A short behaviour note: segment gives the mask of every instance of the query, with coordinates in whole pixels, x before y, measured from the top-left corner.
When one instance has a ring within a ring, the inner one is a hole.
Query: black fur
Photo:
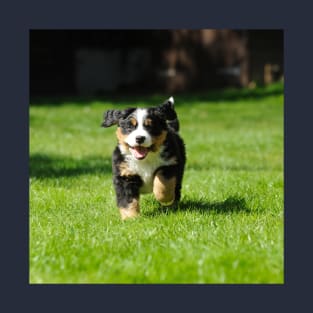
[[[143,183],[139,175],[126,176],[122,176],[120,172],[120,167],[121,163],[125,161],[125,157],[121,153],[119,147],[116,147],[113,153],[112,158],[112,162],[113,182],[115,189],[116,195],[116,199],[118,207],[126,207],[134,198],[139,200],[139,190]]]
[[[174,104],[168,100],[159,106],[151,109],[154,113],[158,115],[164,120],[166,120],[167,123],[170,128],[177,132],[179,131],[179,123],[176,112],[175,113]]]

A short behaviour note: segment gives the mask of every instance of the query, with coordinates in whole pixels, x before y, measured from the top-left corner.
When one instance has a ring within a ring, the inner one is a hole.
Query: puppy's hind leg
[[[171,172],[172,171],[167,171],[167,168],[163,168],[157,172],[154,178],[153,187],[153,192],[155,196],[156,199],[164,206],[169,206],[173,204],[175,200],[176,178],[176,177],[172,175],[168,176],[169,172]],[[170,168],[169,166],[168,169]]]

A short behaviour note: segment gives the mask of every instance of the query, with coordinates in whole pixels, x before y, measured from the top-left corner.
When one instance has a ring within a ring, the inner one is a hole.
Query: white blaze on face
[[[152,144],[152,140],[151,136],[144,128],[144,122],[147,116],[147,110],[145,109],[137,109],[134,116],[137,121],[137,125],[136,129],[127,136],[126,140],[125,140],[128,145],[132,147],[138,146],[138,144],[136,141],[136,137],[140,136],[145,138],[144,142],[140,145],[144,147],[150,147]]]

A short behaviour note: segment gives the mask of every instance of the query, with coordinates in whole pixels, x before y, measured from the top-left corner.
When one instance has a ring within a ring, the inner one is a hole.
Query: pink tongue
[[[148,151],[148,149],[144,147],[138,146],[136,147],[134,147],[130,150],[132,151],[134,156],[138,159],[142,159],[147,155]]]

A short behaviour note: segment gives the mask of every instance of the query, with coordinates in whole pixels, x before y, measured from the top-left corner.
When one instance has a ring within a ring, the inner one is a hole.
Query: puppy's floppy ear
[[[103,117],[103,121],[101,125],[103,127],[109,127],[113,125],[118,124],[118,122],[122,115],[120,110],[109,110],[105,112]]]
[[[110,127],[110,126],[118,124],[120,119],[122,119],[126,117],[132,112],[136,109],[134,108],[128,108],[130,109],[120,110],[109,110],[104,113],[104,116],[103,121],[101,125],[103,127]]]
[[[165,120],[170,121],[175,120],[177,117],[177,115],[174,108],[174,101],[173,97],[171,97],[162,104],[156,108],[157,112],[163,116]]]
[[[175,98],[171,97],[155,109],[156,110],[156,114],[158,114],[167,121],[168,126],[175,131],[179,131],[179,122],[174,107],[174,99]]]

